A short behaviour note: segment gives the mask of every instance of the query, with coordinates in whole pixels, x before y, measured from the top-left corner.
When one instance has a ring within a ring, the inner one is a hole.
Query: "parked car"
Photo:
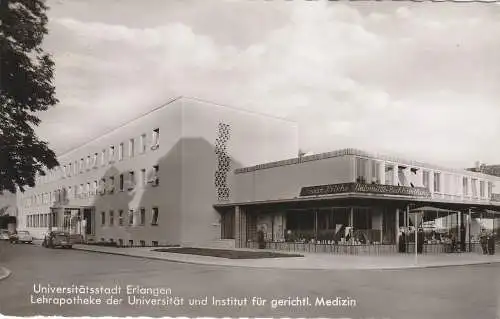
[[[69,233],[65,232],[54,232],[54,231],[46,234],[43,241],[42,246],[48,248],[54,248],[58,247],[67,248],[72,248],[72,242]]]
[[[15,243],[32,243],[33,241],[33,239],[31,235],[28,231],[19,231],[15,234],[12,234],[11,237],[11,241]]]
[[[8,230],[2,230],[4,229],[0,230],[0,240],[9,240],[10,238],[10,236]]]

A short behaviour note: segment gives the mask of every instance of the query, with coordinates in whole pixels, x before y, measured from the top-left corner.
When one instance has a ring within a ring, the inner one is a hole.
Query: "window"
[[[87,183],[86,186],[86,193],[90,195],[91,191],[90,193],[90,183]]]
[[[66,177],[67,175],[67,168],[65,164],[63,167],[63,177]]]
[[[118,153],[119,159],[120,161],[123,160],[123,156],[124,144],[122,143],[120,143]]]
[[[146,219],[146,212],[145,208],[141,208],[140,211],[140,225],[145,225]]]
[[[119,179],[119,185],[120,191],[123,191],[124,189],[124,178],[123,174],[120,174]]]
[[[98,190],[98,182],[96,181],[93,182],[93,187],[92,192],[95,194],[97,194]]]
[[[114,146],[110,146],[109,151],[109,161],[111,164],[114,160],[115,153],[115,149]]]
[[[380,184],[380,162],[376,161],[372,161],[372,178],[371,183]]]
[[[463,194],[464,196],[468,196],[469,192],[468,185],[468,179],[467,177],[463,177],[462,186]]]
[[[477,179],[471,179],[471,183],[472,195],[473,197],[477,197]]]
[[[158,186],[159,184],[159,167],[160,166],[156,165],[154,166],[153,167],[153,176],[151,182],[153,186]]]
[[[146,245],[144,240],[140,240],[140,245],[141,247],[145,247],[145,245]]]
[[[484,181],[480,181],[480,197],[483,198],[485,197],[485,183]]]
[[[98,153],[94,153],[93,163],[93,167],[97,167]]]
[[[132,190],[134,188],[135,184],[135,175],[133,171],[130,171],[129,173],[128,186],[128,190]]]
[[[158,225],[159,211],[157,207],[153,207],[152,210],[152,218],[151,225]]]
[[[141,174],[140,178],[141,180],[141,184],[142,186],[146,185],[147,181],[146,180],[146,171],[145,169],[141,169]]]
[[[367,161],[368,163],[367,159],[361,158],[356,158],[356,182],[359,183],[366,183],[367,180],[366,175]]]
[[[141,145],[141,153],[145,153],[146,151],[146,134],[142,134],[140,139]]]
[[[114,193],[115,181],[114,177],[110,177],[110,182],[109,193],[112,194]]]
[[[77,175],[78,173],[78,163],[76,160],[74,163],[74,175]]]
[[[129,225],[132,226],[134,225],[134,212],[133,210],[129,210]]]
[[[152,246],[157,247],[158,247],[158,241],[152,241]]]
[[[87,160],[86,165],[87,169],[91,168],[91,159],[90,154],[88,157],[87,155]]]
[[[123,226],[123,210],[119,210],[119,217],[118,215],[119,219],[119,226]]]
[[[72,188],[70,185],[68,188],[68,194],[70,194],[69,196],[70,198],[73,194],[72,192]]]
[[[104,226],[106,221],[106,216],[105,212],[101,212],[101,222],[102,226]]]
[[[441,177],[441,173],[437,172],[435,172],[434,175],[434,192],[441,192],[441,183],[440,179]]]
[[[104,166],[106,162],[106,151],[104,150],[102,150],[101,155],[101,165]]]
[[[430,178],[429,171],[423,171],[422,175],[422,179],[423,185],[424,187],[430,190]]]
[[[105,193],[106,189],[105,190],[106,186],[106,179],[104,178],[102,178],[101,181],[99,193],[102,195]]]
[[[395,166],[389,165],[385,167],[385,184],[388,185],[393,185],[394,167]]]
[[[114,224],[114,211],[111,210],[109,214],[109,226],[113,226]]]
[[[159,146],[159,141],[160,133],[159,128],[157,128],[153,130],[152,143],[152,149],[157,149]]]
[[[134,245],[134,241],[133,240],[129,240],[129,246],[133,246]]]
[[[121,248],[123,245],[123,239],[118,239],[118,244]]]
[[[84,171],[84,160],[82,157],[80,160],[80,172]]]
[[[134,139],[130,139],[129,142],[129,157],[133,157],[135,152],[135,143]]]

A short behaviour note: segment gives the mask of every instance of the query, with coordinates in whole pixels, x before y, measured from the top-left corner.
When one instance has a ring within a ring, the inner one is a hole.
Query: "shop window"
[[[133,240],[129,240],[129,246],[133,247],[134,245],[134,241]]]
[[[140,245],[141,247],[145,247],[146,244],[144,240],[140,240]]]
[[[158,245],[158,241],[152,241],[152,245],[153,247],[157,247]]]

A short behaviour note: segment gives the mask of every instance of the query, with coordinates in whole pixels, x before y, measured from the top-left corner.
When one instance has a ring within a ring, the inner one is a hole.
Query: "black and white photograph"
[[[388,1],[261,0],[0,0],[0,318],[45,317],[261,318],[440,319],[500,319],[500,1]]]

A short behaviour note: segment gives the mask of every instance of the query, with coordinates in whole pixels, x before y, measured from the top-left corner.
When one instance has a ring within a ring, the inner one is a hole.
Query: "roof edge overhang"
[[[390,201],[396,202],[400,204],[412,204],[412,203],[425,205],[426,206],[432,206],[432,204],[445,205],[449,205],[455,207],[483,209],[489,209],[493,211],[500,211],[500,202],[496,203],[486,202],[482,203],[472,202],[458,202],[450,200],[422,197],[415,197],[391,195],[371,194],[347,193],[342,194],[309,196],[291,198],[253,201],[218,203],[213,205],[214,209],[230,208],[238,206],[257,206],[262,205],[285,204],[325,201],[346,200],[367,200]]]

